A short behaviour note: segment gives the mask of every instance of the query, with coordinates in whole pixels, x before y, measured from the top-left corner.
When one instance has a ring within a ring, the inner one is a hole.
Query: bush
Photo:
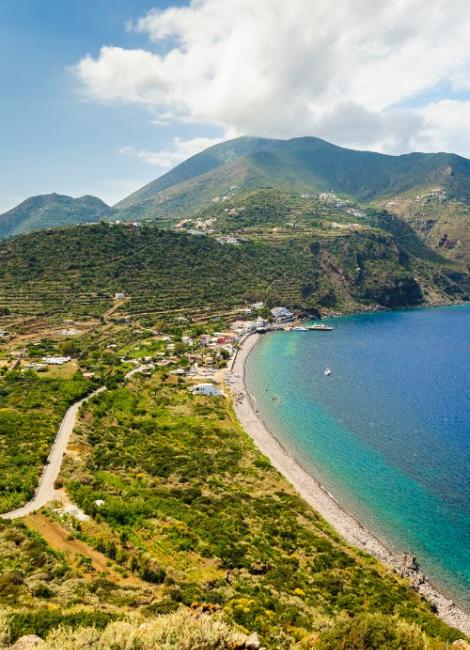
[[[46,608],[42,608],[34,611],[26,610],[14,612],[8,617],[9,641],[13,642],[23,635],[35,634],[43,638],[51,630],[61,625],[68,625],[71,629],[85,626],[93,626],[97,628],[104,628],[115,616],[106,612],[98,611],[78,611],[68,614],[64,614],[57,610]]]
[[[344,618],[337,622],[334,627],[320,637],[320,643],[316,646],[317,650],[425,650],[426,646],[423,633],[417,626],[402,619],[380,614],[362,614],[350,619]]]
[[[110,623],[102,632],[94,628],[84,628],[75,631],[65,627],[60,628],[49,635],[44,650],[87,650],[91,648],[98,650],[126,650],[130,648],[134,650],[224,650],[231,647],[241,647],[246,637],[235,632],[219,619],[206,614],[194,613],[184,608],[176,612],[147,620],[139,619]]]

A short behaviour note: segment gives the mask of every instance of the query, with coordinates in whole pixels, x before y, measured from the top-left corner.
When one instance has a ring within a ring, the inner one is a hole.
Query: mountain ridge
[[[142,221],[149,220],[172,227],[180,220],[208,210],[216,203],[250,190],[270,188],[292,193],[305,194],[333,193],[340,199],[347,199],[387,211],[410,225],[424,242],[447,257],[466,262],[468,258],[470,191],[470,160],[451,153],[429,153],[415,152],[393,156],[376,152],[347,149],[312,136],[280,140],[245,136],[214,145],[191,157],[110,207],[95,197],[86,196],[75,199],[55,194],[32,197],[0,216],[0,238],[40,229],[100,220]],[[422,195],[429,196],[438,191],[444,196],[437,209],[426,204],[410,205],[410,200],[419,202]],[[392,207],[396,198],[400,208]]]
[[[123,216],[164,220],[180,217],[208,205],[232,188],[274,187],[294,191],[334,192],[365,202],[396,195],[413,189],[439,184],[461,200],[470,202],[470,161],[453,153],[425,153],[415,152],[394,156],[373,152],[352,150],[329,143],[318,138],[305,136],[288,140],[270,140],[251,137],[237,139],[218,144],[192,157],[113,206],[122,211]]]
[[[445,152],[428,153],[420,152],[412,152],[404,154],[393,155],[364,150],[355,150],[333,144],[313,136],[304,136],[288,139],[270,139],[253,136],[244,136],[216,144],[201,152],[192,156],[169,171],[118,202],[113,207],[119,208],[127,207],[139,200],[168,189],[182,182],[196,178],[225,164],[236,157],[258,154],[264,152],[271,152],[279,149],[288,150],[298,145],[314,145],[314,151],[347,152],[358,157],[361,156],[376,160],[400,161],[423,160],[438,156],[455,159],[468,160],[456,154]],[[190,169],[195,163],[195,168]]]
[[[89,221],[96,222],[113,214],[113,209],[97,197],[90,195],[85,195],[76,198],[55,193],[51,193],[29,197],[13,208],[0,215],[0,237],[6,237],[27,233],[32,231],[67,225],[72,225]]]

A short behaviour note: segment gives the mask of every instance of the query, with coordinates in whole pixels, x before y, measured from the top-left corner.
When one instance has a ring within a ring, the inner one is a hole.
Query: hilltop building
[[[294,315],[291,311],[284,307],[276,307],[271,309],[271,313],[275,319],[279,322],[287,322],[293,320]]]

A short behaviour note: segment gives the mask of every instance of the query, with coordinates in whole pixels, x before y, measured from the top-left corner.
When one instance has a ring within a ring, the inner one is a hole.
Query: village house
[[[291,311],[284,307],[276,307],[271,309],[271,313],[278,322],[285,322],[293,320],[294,316]]]
[[[196,394],[208,396],[225,397],[224,393],[217,387],[213,384],[209,383],[202,383],[194,386],[189,389],[193,394]]]
[[[49,357],[44,357],[41,361],[47,365],[63,365],[71,361],[71,357],[69,356],[53,356]]]

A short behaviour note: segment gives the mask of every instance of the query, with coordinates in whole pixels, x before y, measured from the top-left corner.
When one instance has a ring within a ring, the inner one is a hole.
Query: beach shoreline
[[[239,422],[263,454],[268,457],[274,467],[287,479],[302,498],[330,524],[343,538],[347,543],[371,554],[403,577],[409,579],[414,589],[423,596],[434,606],[439,617],[451,626],[456,628],[470,636],[470,614],[462,610],[451,600],[440,593],[422,574],[410,554],[397,554],[384,542],[375,535],[363,527],[357,519],[345,511],[332,495],[313,477],[304,470],[288,453],[260,416],[247,389],[245,381],[245,363],[261,335],[254,333],[249,335],[242,341],[230,367],[227,381],[233,394],[233,407]]]

